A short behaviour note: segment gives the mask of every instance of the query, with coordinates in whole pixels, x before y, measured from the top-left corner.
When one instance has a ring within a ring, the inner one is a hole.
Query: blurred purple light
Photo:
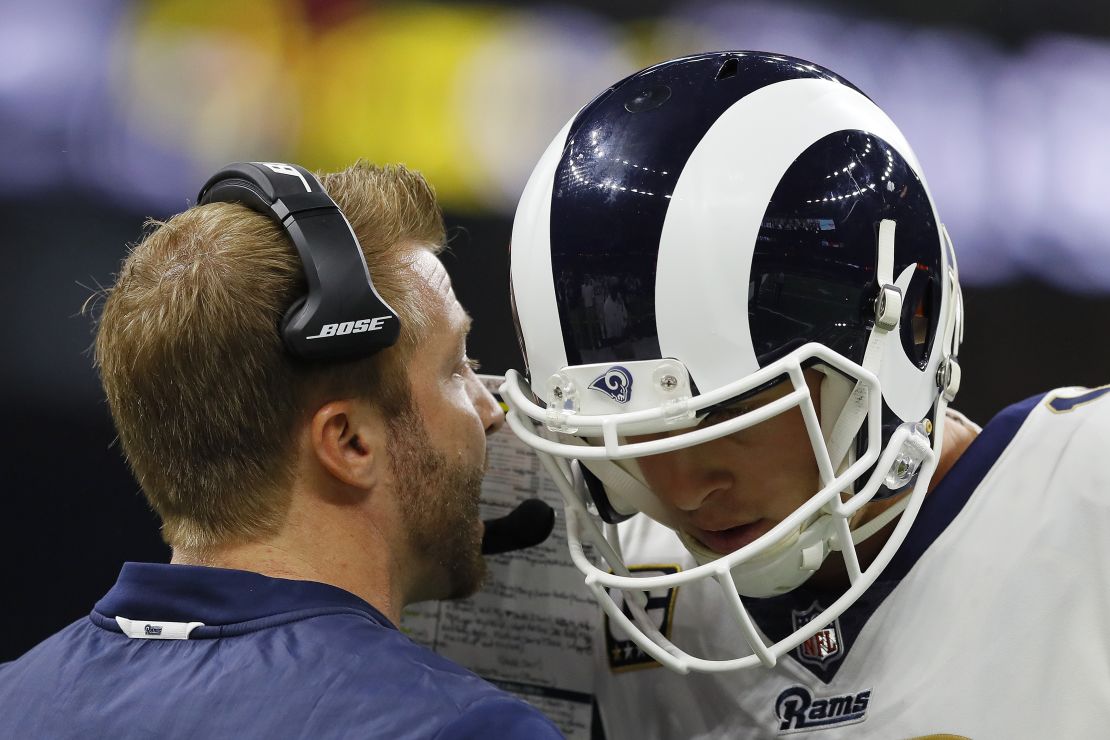
[[[577,108],[615,79],[653,61],[695,51],[748,48],[792,54],[832,68],[859,86],[893,117],[915,148],[942,216],[956,242],[965,281],[986,284],[1030,274],[1074,291],[1110,291],[1110,238],[1103,227],[1110,153],[1110,43],[1072,37],[1044,37],[1018,53],[1005,53],[979,36],[948,30],[919,28],[780,3],[701,3],[684,6],[647,29],[622,29],[592,15],[555,6],[502,11],[495,32],[467,58],[454,59],[455,91],[442,110],[465,132],[466,152],[458,152],[459,166],[485,209],[509,215],[539,150]],[[243,51],[241,37],[188,27],[159,26],[155,37],[138,38],[131,12],[145,7],[117,0],[40,0],[32,4],[0,4],[0,156],[6,164],[0,177],[0,195],[80,185],[161,213],[183,207],[216,158],[294,157],[296,117],[311,116],[292,87],[288,96],[270,93],[286,63],[268,47]],[[254,125],[256,121],[289,121],[288,127]],[[452,191],[440,188],[446,206],[452,207]]]

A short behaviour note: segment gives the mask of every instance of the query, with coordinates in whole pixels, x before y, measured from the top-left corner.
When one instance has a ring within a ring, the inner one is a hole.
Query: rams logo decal
[[[591,382],[590,388],[604,393],[619,404],[627,404],[631,398],[633,379],[631,373],[625,368],[618,365],[610,368]]]

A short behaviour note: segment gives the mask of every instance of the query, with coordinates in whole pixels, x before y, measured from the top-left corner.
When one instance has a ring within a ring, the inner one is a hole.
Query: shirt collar
[[[357,609],[384,626],[395,628],[389,620],[366,601],[343,589],[319,582],[272,578],[255,572],[200,566],[128,562],[124,564],[116,583],[95,605],[94,611],[110,618],[120,616],[128,618],[185,622],[201,622],[208,625],[226,625],[308,609],[333,608]]]

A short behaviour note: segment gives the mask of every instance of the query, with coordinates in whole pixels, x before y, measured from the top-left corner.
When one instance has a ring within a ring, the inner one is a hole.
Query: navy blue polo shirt
[[[538,711],[459,666],[412,642],[371,605],[347,591],[322,583],[271,578],[252,572],[180,565],[126,563],[115,585],[95,606],[91,614],[44,641],[16,661],[0,665],[0,737],[405,738],[561,738],[559,731]]]

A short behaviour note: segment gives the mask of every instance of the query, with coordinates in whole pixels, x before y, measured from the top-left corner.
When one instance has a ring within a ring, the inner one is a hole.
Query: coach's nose
[[[505,415],[502,406],[477,376],[472,374],[471,383],[473,390],[474,405],[481,420],[487,436],[497,432],[504,424]]]

